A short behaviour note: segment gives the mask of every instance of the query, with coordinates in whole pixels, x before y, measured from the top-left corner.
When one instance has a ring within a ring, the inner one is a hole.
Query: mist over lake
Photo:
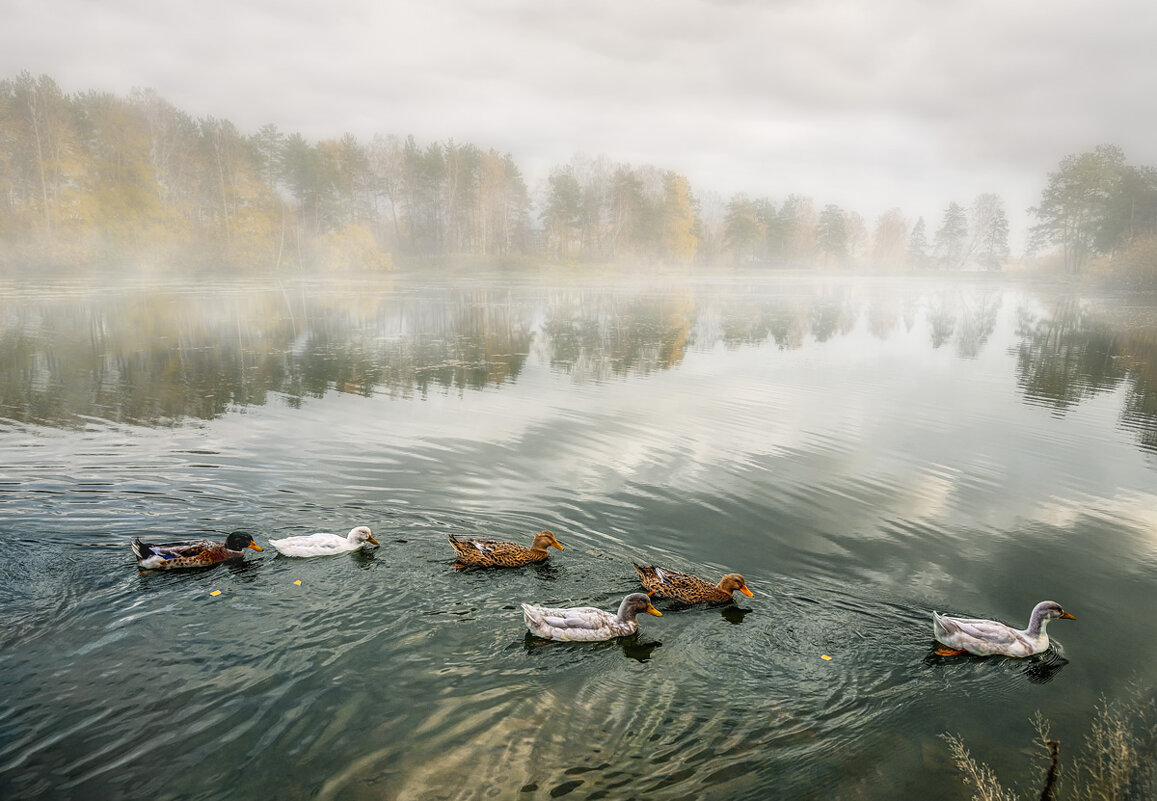
[[[981,275],[970,279],[715,275],[600,279],[403,274],[370,278],[246,278],[229,281],[25,280],[0,283],[0,685],[0,794],[7,798],[714,798],[969,798],[940,735],[952,731],[1005,780],[1039,788],[1032,715],[1044,714],[1067,759],[1077,756],[1100,701],[1127,698],[1138,683],[1152,697],[1157,570],[1157,298]],[[550,643],[527,633],[519,603],[610,608],[640,588],[632,560],[716,579],[739,571],[755,595],[727,606],[682,608],[660,599],[635,636],[600,644]],[[257,541],[368,525],[382,545],[375,550],[306,560],[249,551],[243,561],[203,570],[139,572],[128,544],[250,532]],[[1026,659],[936,656],[931,610],[1025,625],[1034,603],[1057,600],[1077,619],[1052,623],[1049,651]],[[455,570],[448,535],[527,542],[546,528],[566,547],[543,564],[508,570]]]

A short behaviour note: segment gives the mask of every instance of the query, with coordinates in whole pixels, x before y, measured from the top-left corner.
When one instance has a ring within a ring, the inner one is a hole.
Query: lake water
[[[1032,714],[1045,714],[1066,758],[1076,755],[1100,697],[1114,700],[1154,678],[1157,640],[1157,300],[1093,296],[987,278],[950,284],[921,280],[739,278],[596,281],[400,278],[387,281],[239,281],[228,284],[0,283],[0,797],[51,799],[821,799],[969,798],[939,735],[953,731],[1004,779],[1039,786]],[[644,616],[637,636],[607,644],[546,644],[525,632],[519,602],[612,607],[637,587],[632,559],[711,577],[741,571],[756,595],[728,608],[666,609],[663,618]],[[305,560],[249,551],[244,562],[196,572],[139,574],[128,545],[132,537],[172,540],[246,529],[258,539],[350,528],[366,523],[383,543],[376,552]],[[1078,619],[1052,624],[1053,649],[1028,660],[935,657],[931,609],[1024,623],[1040,599],[1057,600]],[[543,566],[504,571],[454,571],[447,534],[524,540],[547,528],[566,546]]]

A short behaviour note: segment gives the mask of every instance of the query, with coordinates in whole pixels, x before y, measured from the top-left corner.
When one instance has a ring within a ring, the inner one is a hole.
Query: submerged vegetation
[[[503,264],[547,261],[566,264],[693,265],[724,268],[901,271],[1000,269],[1010,261],[1009,220],[1003,201],[996,193],[981,193],[967,207],[952,201],[939,221],[912,220],[896,207],[869,224],[859,213],[791,192],[781,202],[740,194],[725,200],[671,170],[579,156],[553,168],[542,186],[532,190],[513,155],[452,140],[419,144],[413,136],[376,135],[367,143],[352,135],[312,142],[269,124],[247,135],[226,119],[191,117],[150,90],[135,90],[127,97],[90,91],[67,96],[51,77],[24,73],[0,83],[0,268],[151,266],[174,271],[205,267],[252,271],[386,271],[399,264]],[[1070,275],[1088,273],[1134,284],[1157,285],[1157,170],[1129,165],[1118,147],[1105,146],[1063,159],[1035,208],[1030,250]]]
[[[1059,741],[1052,738],[1048,722],[1038,713],[1035,723],[1045,762],[1038,778],[1028,781],[1029,790],[1016,792],[1007,788],[991,767],[973,757],[960,737],[950,734],[943,735],[953,762],[964,780],[973,790],[972,801],[1014,801],[1039,798],[1043,801],[1147,801],[1157,798],[1157,701],[1135,689],[1133,697],[1115,701],[1101,700],[1081,747],[1070,760],[1062,754]]]

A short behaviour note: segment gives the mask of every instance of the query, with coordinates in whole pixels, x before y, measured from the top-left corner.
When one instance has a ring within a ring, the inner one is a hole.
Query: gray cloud
[[[430,0],[426,2],[209,0],[193,4],[161,4],[139,0],[39,0],[8,9],[0,37],[0,74],[48,73],[67,91],[127,91],[147,86],[191,115],[226,117],[248,132],[269,121],[311,137],[413,133],[422,140],[453,138],[512,152],[534,178],[578,151],[680,170],[702,191],[759,193],[778,199],[793,191],[860,211],[869,221],[892,206],[936,220],[949,199],[967,203],[979,191],[1002,192],[1014,217],[1035,200],[1048,172],[1062,156],[1106,142],[1121,144],[1132,163],[1157,164],[1155,124],[1157,7],[1147,2],[932,0],[745,2],[741,0],[584,0]]]

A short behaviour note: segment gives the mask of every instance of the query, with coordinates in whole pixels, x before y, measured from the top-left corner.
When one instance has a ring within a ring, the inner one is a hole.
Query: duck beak
[[[561,544],[556,541],[555,540],[552,544],[552,546],[563,552],[564,548]]]
[[[249,542],[248,547],[258,552],[263,551],[263,548],[259,546],[254,542]]]
[[[1067,612],[1062,612],[1060,618],[1065,619],[1076,620],[1075,616],[1074,616]]]
[[[749,589],[745,585],[739,588],[741,593],[748,597],[754,597],[754,593]]]
[[[372,535],[371,534],[368,538],[368,542],[369,542],[375,545],[380,545],[379,541]]]
[[[662,616],[662,613],[658,610],[652,605],[648,605],[648,607],[645,611],[650,614],[656,616]]]

